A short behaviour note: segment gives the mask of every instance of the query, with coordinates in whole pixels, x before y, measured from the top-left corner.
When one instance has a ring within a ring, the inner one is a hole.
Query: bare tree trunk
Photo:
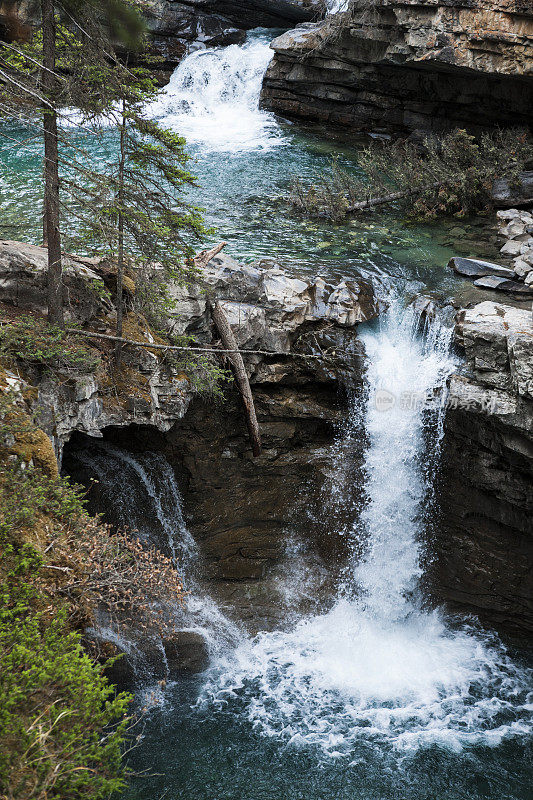
[[[242,357],[238,350],[238,346],[236,340],[226,317],[218,302],[214,304],[208,300],[213,320],[225,348],[236,352],[228,353],[228,358],[231,364],[235,379],[241,395],[245,411],[246,420],[252,447],[253,456],[258,457],[261,453],[261,438],[252,393]]]
[[[124,265],[124,216],[123,212],[124,194],[124,174],[126,154],[126,100],[123,98],[122,107],[122,116],[120,132],[120,150],[118,180],[118,241],[117,264],[117,292],[116,301],[117,305],[116,336],[122,338],[123,322],[123,287]],[[122,343],[117,341],[115,348],[115,365],[119,369],[121,360]]]
[[[58,159],[57,112],[47,104],[43,108],[45,196],[44,211],[46,230],[46,239],[48,247],[48,271],[47,275],[48,295],[48,322],[64,328],[61,246],[61,240],[59,223],[60,217]],[[54,13],[54,0],[41,0],[43,47],[43,67],[41,81],[43,93],[48,102],[53,105],[55,84],[56,36]]]

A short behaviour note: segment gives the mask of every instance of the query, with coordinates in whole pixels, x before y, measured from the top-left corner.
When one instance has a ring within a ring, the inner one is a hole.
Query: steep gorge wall
[[[466,366],[463,372],[452,376],[445,431],[442,475],[440,485],[441,518],[437,534],[432,578],[440,597],[453,606],[474,613],[491,625],[530,635],[533,631],[533,325],[531,312],[491,302],[485,302],[461,313],[456,330],[458,343],[465,352]]]
[[[456,126],[478,129],[496,124],[520,125],[533,123],[533,8],[528,0],[377,0],[371,3],[360,0],[351,18],[342,14],[324,21],[300,26],[276,39],[272,44],[275,55],[265,77],[262,96],[262,106],[284,115],[343,125],[355,130],[406,132],[416,129],[435,130]]]

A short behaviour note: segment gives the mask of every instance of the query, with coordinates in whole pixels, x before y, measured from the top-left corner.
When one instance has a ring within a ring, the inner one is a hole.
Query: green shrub
[[[51,613],[49,608],[37,610],[38,593],[27,580],[41,567],[38,553],[31,554],[31,547],[26,546],[21,549],[14,568],[0,586],[1,601],[0,620],[0,795],[18,800],[99,800],[124,786],[124,769],[121,763],[121,748],[128,720],[124,715],[130,699],[126,693],[117,695],[103,674],[104,667],[91,660],[81,647],[79,634],[69,630],[65,613]]]

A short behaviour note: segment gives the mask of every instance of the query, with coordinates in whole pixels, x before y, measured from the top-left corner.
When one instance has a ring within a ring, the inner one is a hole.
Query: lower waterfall
[[[201,702],[209,707],[234,707],[237,714],[246,716],[255,730],[294,745],[318,747],[327,757],[353,756],[354,747],[362,741],[405,751],[436,744],[455,750],[478,743],[492,745],[531,729],[530,674],[515,667],[496,637],[476,631],[467,625],[452,626],[439,611],[425,610],[418,591],[427,507],[431,507],[432,477],[439,454],[446,379],[455,364],[449,353],[449,332],[433,322],[425,337],[418,336],[416,314],[393,304],[379,328],[362,333],[369,361],[367,373],[368,393],[362,418],[368,439],[364,510],[353,526],[353,539],[364,541],[366,552],[359,564],[353,558],[333,608],[325,614],[304,618],[290,631],[264,632],[240,645],[214,666],[203,690]]]

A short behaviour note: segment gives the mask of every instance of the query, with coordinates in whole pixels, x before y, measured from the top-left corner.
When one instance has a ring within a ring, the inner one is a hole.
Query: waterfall
[[[421,573],[418,541],[422,508],[429,489],[420,459],[438,460],[442,427],[439,423],[443,416],[446,379],[454,367],[454,360],[449,354],[451,331],[434,322],[425,338],[417,335],[418,317],[411,307],[403,313],[393,305],[378,334],[366,333],[361,336],[369,359],[367,374],[369,396],[364,417],[364,425],[370,442],[365,461],[367,503],[358,525],[358,538],[364,537],[368,543],[368,551],[362,563],[355,567],[352,582],[362,590],[366,608],[379,617],[394,619],[403,617],[412,611],[412,596]],[[433,425],[441,431],[429,453],[425,450],[425,431],[430,423],[428,416],[433,416]]]
[[[187,56],[175,70],[168,85],[163,89],[155,102],[148,108],[147,113],[165,127],[182,134],[190,145],[202,144],[202,152],[223,151],[234,153],[256,150],[267,150],[284,143],[284,138],[273,114],[259,109],[259,100],[263,76],[273,55],[269,45],[269,36],[254,34],[250,36],[245,44],[197,51]]]
[[[328,14],[336,14],[348,10],[349,0],[327,0],[327,8]]]
[[[96,442],[74,452],[74,457],[98,482],[113,521],[119,527],[134,530],[143,542],[152,544],[169,551],[180,565],[190,565],[196,556],[196,545],[185,523],[182,511],[182,500],[172,468],[160,453],[146,452],[134,455],[118,447],[105,442]]]
[[[364,540],[366,552],[358,564],[355,554],[332,610],[302,619],[289,631],[264,632],[240,644],[230,657],[221,657],[204,689],[202,704],[226,707],[230,700],[237,713],[246,715],[256,730],[292,743],[314,745],[327,757],[350,756],[357,741],[379,742],[383,748],[410,750],[434,743],[456,750],[474,744],[496,745],[505,737],[530,730],[529,677],[512,663],[497,638],[465,626],[453,628],[439,611],[425,611],[417,597],[424,523],[424,506],[431,501],[431,476],[439,454],[446,379],[454,365],[448,351],[449,333],[437,324],[421,338],[415,313],[394,303],[378,328],[361,334],[369,357],[367,376],[368,391],[362,414],[368,443],[365,473],[365,508],[353,526],[353,541]],[[353,415],[359,415],[361,405],[354,404]]]
[[[198,583],[197,574],[201,573],[201,560],[197,546],[185,522],[182,499],[172,467],[161,453],[148,451],[135,454],[108,442],[96,440],[71,452],[70,457],[81,466],[87,478],[98,483],[100,509],[118,527],[132,531],[148,546],[155,546],[171,553],[187,593],[183,608],[175,609],[177,628],[197,631],[203,635],[212,654],[216,654],[229,644],[236,644],[243,634],[223,613],[216,603]],[[120,644],[125,651],[131,653],[133,662],[143,663],[142,649],[137,641],[128,638],[125,631],[117,631],[110,620],[99,620],[98,633],[100,638]],[[138,672],[149,680],[149,670],[146,666]]]

